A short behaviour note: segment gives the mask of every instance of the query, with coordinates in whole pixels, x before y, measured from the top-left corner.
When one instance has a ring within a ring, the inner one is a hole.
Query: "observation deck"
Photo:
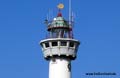
[[[49,59],[53,57],[62,57],[69,58],[73,60],[76,58],[76,54],[77,54],[78,47],[80,43],[78,40],[67,38],[55,38],[53,39],[46,39],[41,41],[40,44],[42,47],[42,49],[45,59]]]

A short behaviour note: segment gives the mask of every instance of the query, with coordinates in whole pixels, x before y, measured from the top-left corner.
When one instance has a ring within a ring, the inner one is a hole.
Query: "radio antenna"
[[[69,0],[69,24],[71,24],[71,11],[72,7],[71,0]]]

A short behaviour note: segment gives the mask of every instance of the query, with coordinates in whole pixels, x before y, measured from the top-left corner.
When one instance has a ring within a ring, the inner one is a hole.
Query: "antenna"
[[[48,15],[47,16],[48,20],[51,20],[53,16],[53,10],[51,9],[48,10]]]
[[[47,19],[45,20],[49,20],[49,15],[47,13]]]
[[[72,10],[71,15],[71,23],[74,28],[74,21],[76,16],[74,12]]]
[[[71,4],[71,0],[69,0],[69,24],[71,24],[71,11],[72,5]]]
[[[50,10],[49,8],[47,15],[47,20],[50,20]]]

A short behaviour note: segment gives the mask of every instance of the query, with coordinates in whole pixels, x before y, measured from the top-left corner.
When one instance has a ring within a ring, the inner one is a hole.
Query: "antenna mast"
[[[71,26],[71,11],[72,5],[71,4],[71,0],[69,0],[69,23]]]

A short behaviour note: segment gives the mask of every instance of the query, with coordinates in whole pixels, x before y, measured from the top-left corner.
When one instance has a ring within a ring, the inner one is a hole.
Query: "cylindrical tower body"
[[[54,58],[54,60],[50,60],[49,67],[49,78],[71,78],[71,70],[70,65],[71,67],[70,59],[58,58]]]
[[[45,20],[45,22],[47,25],[47,27],[48,35],[46,39],[40,41],[40,44],[42,47],[43,54],[45,59],[49,61],[50,61],[49,66],[49,78],[71,78],[71,60],[75,60],[75,59],[77,55],[78,45],[79,47],[80,42],[77,40],[73,38],[72,25],[73,25],[71,21],[70,22],[65,20],[62,16],[61,12],[59,12],[57,16],[58,17],[56,17],[51,21]]]

